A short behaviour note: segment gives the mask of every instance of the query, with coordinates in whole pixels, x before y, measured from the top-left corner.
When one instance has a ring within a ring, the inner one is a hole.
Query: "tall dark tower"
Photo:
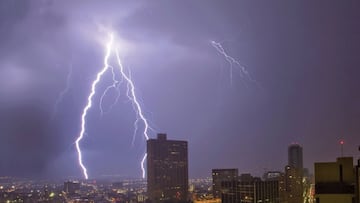
[[[287,202],[294,203],[302,203],[303,201],[303,158],[302,147],[297,144],[293,144],[288,147],[288,164],[285,168],[285,189]]]
[[[288,165],[291,167],[298,169],[303,169],[303,156],[302,147],[300,145],[296,144],[293,144],[289,146],[288,151]]]
[[[158,134],[157,139],[148,139],[147,144],[147,190],[150,201],[154,203],[161,202],[187,202],[188,198],[188,149],[186,141],[167,140],[166,134]]]

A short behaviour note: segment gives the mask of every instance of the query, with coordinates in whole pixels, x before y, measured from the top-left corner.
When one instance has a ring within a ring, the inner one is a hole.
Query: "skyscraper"
[[[147,183],[149,200],[152,202],[186,202],[188,198],[188,149],[186,141],[167,140],[166,134],[158,134],[157,139],[149,139],[147,142]]]
[[[288,147],[288,164],[285,168],[285,195],[288,202],[295,203],[302,203],[303,201],[303,181],[302,183],[303,177],[303,160],[302,147],[297,144],[293,144]]]
[[[302,147],[300,145],[296,144],[293,144],[288,147],[288,165],[291,167],[298,169],[303,169],[303,156]]]

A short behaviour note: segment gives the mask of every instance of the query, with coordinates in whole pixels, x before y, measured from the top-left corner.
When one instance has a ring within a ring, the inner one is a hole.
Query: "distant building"
[[[285,178],[285,173],[278,171],[269,171],[264,173],[263,178],[266,181],[276,181],[278,182],[279,200],[280,203],[285,203],[287,198]]]
[[[268,171],[263,174],[263,179],[266,180],[278,180],[282,175],[283,177],[283,172],[279,171]]]
[[[356,196],[355,186],[356,184],[356,177],[352,157],[343,157],[339,158],[338,157],[336,162],[331,162],[315,163],[315,197],[317,203],[334,203],[332,202],[341,203],[356,203],[360,200]]]
[[[284,202],[291,203],[303,203],[303,171],[304,173],[303,164],[303,151],[301,146],[297,144],[293,144],[288,147],[288,164],[285,168],[285,175],[284,180],[285,186],[285,190],[283,193],[281,190],[281,195],[284,200]]]
[[[68,182],[64,182],[64,192],[71,195],[74,194],[79,193],[80,189],[80,183],[77,181],[66,181]]]
[[[261,181],[261,179],[260,178],[252,177],[251,174],[241,174],[239,177],[238,190],[240,195],[240,199],[242,203],[255,203],[255,190],[256,190],[255,186],[255,182],[257,181]]]
[[[226,181],[222,182],[222,194],[221,198],[223,203],[261,203],[259,202],[267,203],[265,202],[272,203],[280,203],[279,188],[279,180],[273,180],[263,181],[259,178],[253,177],[249,174],[241,174],[238,180]]]
[[[147,142],[147,183],[149,200],[152,202],[186,202],[188,199],[188,146],[186,141],[167,140],[166,134],[158,134],[157,139],[149,139]]]
[[[220,198],[221,196],[221,182],[228,181],[232,181],[237,180],[238,176],[238,169],[212,169],[212,176],[213,182],[212,186],[213,194],[214,198]]]
[[[280,201],[279,185],[279,181],[275,180],[269,180],[267,181],[255,181],[254,184],[255,191],[254,194],[254,203],[279,203]]]
[[[241,203],[240,185],[240,181],[238,180],[232,180],[228,181],[222,181],[221,184],[221,189],[222,187],[221,194],[221,202],[224,203]]]
[[[360,203],[360,157],[357,161],[357,164],[355,168],[356,182],[356,195],[357,203]],[[359,146],[359,150],[360,152],[360,148]]]
[[[290,166],[286,166],[285,169],[285,196],[286,202],[291,203],[303,203],[303,174],[303,170],[298,168],[295,168]]]
[[[293,144],[288,147],[288,166],[292,167],[293,168],[299,169],[303,169],[303,154],[302,147],[300,145],[296,144]]]

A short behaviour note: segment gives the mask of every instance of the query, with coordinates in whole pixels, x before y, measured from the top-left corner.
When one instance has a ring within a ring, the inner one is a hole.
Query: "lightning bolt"
[[[81,166],[85,179],[88,179],[87,169],[83,163],[82,157],[82,153],[80,147],[80,142],[83,138],[85,133],[86,125],[86,119],[88,110],[92,107],[92,99],[96,92],[96,87],[103,75],[109,68],[108,60],[110,56],[112,47],[113,45],[113,36],[114,35],[110,34],[110,39],[106,47],[106,54],[104,60],[104,66],[101,70],[101,71],[97,73],[97,77],[96,78],[93,82],[91,86],[91,91],[89,95],[87,100],[87,104],[83,110],[83,112],[81,116],[81,130],[79,135],[75,142],[78,155],[78,161],[80,166]]]
[[[118,49],[116,47],[115,50],[116,59],[121,78],[120,82],[116,79],[115,68],[109,65],[108,61],[110,57],[111,53],[113,49],[113,43],[114,39],[113,34],[110,34],[110,38],[108,43],[106,47],[106,54],[104,58],[104,67],[97,73],[97,77],[93,82],[91,86],[91,91],[89,95],[87,100],[87,104],[83,110],[81,118],[81,131],[76,141],[76,147],[78,154],[78,160],[83,172],[85,179],[88,179],[87,169],[83,163],[82,157],[82,153],[79,144],[84,136],[86,127],[86,119],[88,110],[92,107],[92,101],[93,97],[96,93],[96,85],[100,82],[102,77],[105,72],[111,69],[113,83],[106,88],[101,96],[99,104],[100,110],[102,115],[104,112],[102,106],[103,100],[109,90],[113,88],[117,90],[118,94],[114,103],[110,107],[116,104],[119,98],[120,93],[119,89],[119,85],[124,81],[126,82],[127,91],[127,95],[128,99],[132,102],[132,106],[136,114],[136,119],[134,123],[135,131],[133,138],[133,143],[138,129],[138,124],[141,120],[144,125],[143,135],[146,140],[150,139],[149,138],[149,132],[150,128],[147,120],[144,114],[136,93],[136,90],[133,82],[130,76],[130,74],[126,74],[125,70],[120,58]],[[148,155],[145,153],[141,161],[142,178],[145,178],[146,171],[145,170],[144,164]]]
[[[142,133],[147,141],[149,138],[148,132],[150,128],[148,122],[143,113],[142,109],[135,92],[135,87],[133,82],[129,76],[128,77],[124,71],[124,68],[120,59],[118,49],[116,48],[115,50],[117,62],[119,67],[120,73],[127,83],[127,87],[128,87],[127,91],[127,95],[130,100],[132,102],[134,110],[137,114],[137,118],[134,124],[136,129],[137,129],[137,124],[140,119],[144,124],[144,129]],[[145,177],[145,170],[144,163],[148,154],[145,153],[141,162],[142,176],[144,179]],[[135,133],[134,136],[135,138]]]
[[[60,92],[56,100],[54,107],[53,116],[51,117],[55,117],[55,115],[56,115],[58,111],[58,107],[59,105],[63,100],[63,98],[69,90],[70,88],[71,79],[73,70],[73,67],[71,63],[70,65],[69,72],[68,72],[66,80],[66,85],[64,89]]]
[[[216,49],[219,54],[221,54],[230,65],[230,70],[231,68],[230,75],[231,80],[232,82],[232,77],[233,67],[236,66],[239,68],[240,72],[240,76],[247,79],[248,80],[257,84],[258,84],[251,76],[247,70],[248,69],[237,60],[231,56],[227,54],[221,43],[213,41],[211,41],[211,45]]]
[[[106,88],[102,95],[100,99],[99,105],[101,117],[104,113],[104,111],[102,107],[104,105],[102,105],[104,97],[106,96],[107,92],[113,88],[116,89],[116,90],[119,96],[119,92],[117,86],[117,85],[119,82],[120,81],[116,80],[116,75],[114,71],[114,68],[112,66],[108,66],[111,68],[112,78],[113,83]],[[110,106],[110,109],[116,104],[118,100],[118,96],[117,96],[114,103]]]

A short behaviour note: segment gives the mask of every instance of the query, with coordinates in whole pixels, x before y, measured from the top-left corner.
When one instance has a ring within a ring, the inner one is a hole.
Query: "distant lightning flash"
[[[240,69],[240,73],[243,78],[245,76],[248,80],[257,84],[257,82],[253,79],[252,78],[244,65],[242,65],[239,61],[227,54],[221,43],[213,41],[211,41],[211,45],[222,55],[224,56],[226,61],[230,64],[231,72],[231,79],[232,81],[232,77],[233,65],[234,65],[238,66]]]
[[[76,146],[79,160],[79,164],[82,168],[85,179],[89,179],[88,178],[87,170],[83,163],[81,150],[79,144],[85,133],[86,125],[86,118],[88,110],[92,107],[92,99],[96,92],[96,86],[100,81],[104,73],[109,69],[111,69],[113,83],[107,87],[101,96],[99,104],[100,108],[101,114],[103,114],[102,103],[105,96],[109,90],[113,88],[118,91],[118,95],[115,100],[115,102],[110,107],[114,105],[118,101],[120,92],[118,88],[119,84],[123,82],[123,79],[126,83],[127,91],[127,97],[132,103],[133,108],[136,114],[136,119],[134,123],[135,131],[133,138],[134,141],[138,127],[139,120],[143,122],[144,126],[143,134],[146,140],[150,139],[149,138],[149,134],[148,132],[150,128],[147,120],[144,114],[141,106],[136,94],[134,83],[129,75],[126,74],[122,63],[119,56],[119,52],[117,48],[115,48],[115,52],[117,63],[121,77],[121,81],[117,81],[114,67],[109,65],[108,60],[113,49],[114,51],[113,44],[114,38],[111,33],[110,39],[106,47],[106,54],[104,60],[104,66],[100,72],[99,71],[96,78],[93,82],[91,88],[91,92],[87,100],[88,102],[83,111],[81,118],[81,131],[79,136],[76,141]],[[144,164],[146,160],[147,154],[145,153],[141,161],[142,178],[145,178],[145,169]]]
[[[59,94],[54,106],[53,117],[57,114],[58,110],[59,103],[60,104],[63,100],[63,98],[67,92],[68,92],[70,88],[70,85],[73,69],[72,63],[70,66],[68,75],[67,75],[65,88],[59,93],[61,94]]]

